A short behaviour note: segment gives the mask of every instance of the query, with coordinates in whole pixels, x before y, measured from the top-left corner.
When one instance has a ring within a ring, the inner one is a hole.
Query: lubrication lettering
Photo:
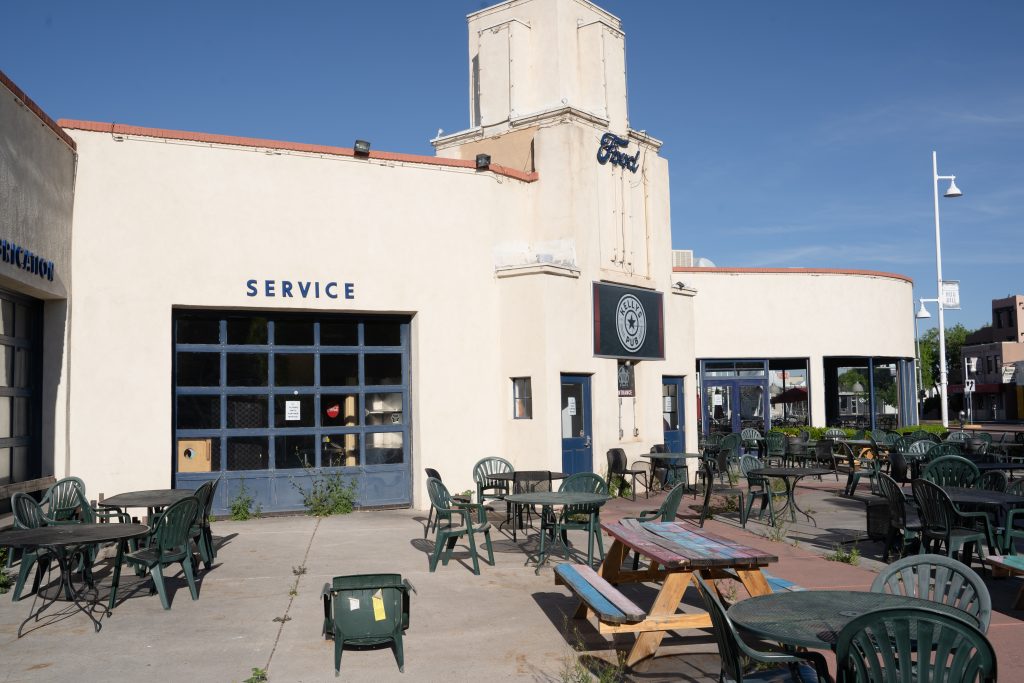
[[[54,277],[54,265],[53,261],[45,259],[23,247],[5,239],[0,239],[0,259],[5,263],[9,263],[34,275],[53,281]]]

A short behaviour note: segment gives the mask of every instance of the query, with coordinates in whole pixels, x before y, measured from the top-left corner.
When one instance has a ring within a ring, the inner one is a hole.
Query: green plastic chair
[[[472,560],[474,574],[480,575],[478,556],[475,539],[476,533],[483,533],[488,556],[487,562],[493,567],[495,563],[490,535],[491,524],[487,521],[485,507],[480,503],[459,503],[454,501],[444,484],[437,479],[430,477],[427,481],[428,495],[437,515],[436,522],[435,546],[430,558],[429,569],[431,573],[435,571],[438,559],[442,560],[442,565],[447,566],[453,549],[459,538],[466,536]],[[459,516],[459,524],[454,521],[454,516]],[[476,518],[472,514],[475,510]]]
[[[216,490],[222,478],[204,482],[197,488],[194,494],[200,504],[200,511],[195,522],[190,529],[189,534],[195,543],[199,551],[200,557],[206,569],[211,569],[216,556],[216,552],[212,540],[212,532],[209,520]]]
[[[715,593],[696,572],[693,576],[697,583],[698,590],[712,619],[713,631],[721,658],[720,683],[804,681],[831,681],[825,657],[820,653],[805,651],[796,655],[779,652],[766,652],[754,650],[742,639]],[[776,664],[780,667],[748,673],[744,670],[753,665]]]
[[[986,444],[991,444],[993,439],[991,433],[982,431],[978,431],[973,434],[974,438],[982,439]]]
[[[1016,554],[1016,550],[1014,542],[1014,538],[1024,538],[1024,528],[1019,528],[1015,526],[1015,521],[1019,518],[1024,519],[1024,508],[1015,508],[1008,511],[1005,521],[1005,525],[1002,530],[1000,536],[1000,549],[1003,554]],[[1024,478],[1018,478],[1007,485],[1006,492],[1016,495],[1024,496]]]
[[[851,620],[838,634],[835,646],[839,683],[874,683],[892,681],[941,681],[945,683],[989,683],[997,680],[997,659],[992,645],[981,631],[956,617],[925,608],[894,608],[873,611]]]
[[[888,562],[891,551],[896,550],[897,560],[904,555],[908,543],[913,541],[920,542],[920,538],[922,527],[916,508],[909,506],[901,486],[891,477],[883,472],[878,474],[878,485],[881,495],[886,498],[889,510],[889,525],[883,557],[883,561]]]
[[[740,455],[742,455],[742,439],[740,434],[735,433],[731,433],[724,436],[720,444],[716,455],[718,456],[717,461],[720,466],[717,473],[720,477],[724,477],[729,476],[729,470],[734,466],[738,467]]]
[[[661,522],[671,522],[675,521],[682,498],[687,488],[684,482],[673,487],[663,501],[657,510],[644,510],[640,512],[638,516],[634,518],[641,522],[652,521],[657,520]],[[635,554],[633,565],[634,569],[638,569],[640,557],[639,554]]]
[[[335,676],[339,676],[342,653],[346,646],[358,649],[375,649],[390,645],[394,653],[400,672],[404,672],[403,634],[410,627],[410,591],[416,591],[407,580],[403,580],[400,574],[365,574],[334,577],[331,584],[325,584],[322,590],[324,613],[323,636],[334,640],[334,662]]]
[[[747,451],[752,449],[756,451],[759,445],[758,441],[762,436],[759,430],[749,427],[741,430],[740,435],[742,443],[742,448]]]
[[[955,455],[940,457],[931,461],[924,469],[921,478],[941,486],[968,488],[973,486],[980,476],[977,466],[968,459]]]
[[[773,498],[786,498],[786,491],[774,491],[769,479],[762,476],[749,474],[753,470],[763,468],[764,464],[756,456],[744,455],[740,461],[740,469],[747,482],[747,499],[745,517],[749,518],[755,499],[760,500],[760,506],[758,518],[762,517],[766,507],[769,512],[769,521],[770,525],[775,525],[775,516]]]
[[[979,558],[983,562],[985,557],[983,547],[995,548],[997,543],[988,515],[984,512],[960,512],[941,487],[927,480],[919,478],[912,481],[912,490],[919,507],[922,525],[922,542],[919,548],[919,554],[945,547],[947,556],[952,558],[956,552],[966,549],[968,559],[972,548],[976,548]]]
[[[593,549],[595,540],[598,547],[600,559],[603,561],[605,555],[600,525],[600,505],[588,504],[564,505],[557,515],[542,523],[542,527],[539,553],[543,555],[545,536],[545,527],[551,530],[552,537],[561,537],[563,541],[563,552],[568,560],[567,535],[568,530],[586,530],[588,543],[587,560],[588,565],[593,565]],[[562,481],[558,492],[575,492],[608,495],[608,489],[605,481],[598,474],[587,472],[580,472],[571,475]]]
[[[21,600],[21,594],[31,570],[35,566],[36,570],[30,595],[37,592],[43,575],[49,568],[50,562],[53,557],[51,552],[43,548],[23,550],[18,573],[12,597],[13,601]],[[29,495],[19,491],[11,496],[11,504],[13,516],[13,527],[19,529],[33,529],[46,526],[49,521],[44,514],[40,505]]]
[[[78,511],[80,500],[86,500],[84,483],[79,477],[67,477],[57,481],[47,489],[41,500],[41,506],[47,510],[47,517],[52,520],[59,521],[76,520],[78,516]]]
[[[849,469],[844,494],[851,497],[855,492],[860,480],[864,478],[869,478],[872,494],[877,490],[877,482],[881,469],[882,460],[878,453],[877,448],[872,448],[872,457],[861,457],[855,454],[849,445],[841,442],[836,446],[847,460]]]
[[[981,474],[981,475],[975,483],[976,487],[983,490],[988,490],[992,491],[1005,492],[1009,483],[1006,473],[996,470],[989,470]]]
[[[983,633],[987,633],[991,619],[992,607],[990,594],[982,578],[968,566],[954,559],[934,554],[926,554],[906,557],[883,568],[873,582],[871,592],[888,593],[924,599],[955,607],[970,615]]]
[[[765,434],[766,451],[765,458],[765,462],[770,463],[781,464],[785,462],[786,456],[786,436],[783,432],[771,431]]]
[[[847,438],[845,430],[838,428],[828,428],[825,432],[823,438],[826,439],[833,439],[844,440]]]
[[[509,473],[514,471],[512,464],[506,460],[497,457],[483,458],[473,466],[473,478],[477,488],[477,497],[476,502],[482,504],[488,499],[495,500],[503,500],[509,489],[509,481],[490,479],[487,475],[499,473]]]
[[[970,440],[972,436],[966,432],[962,431],[953,431],[946,437],[946,441],[957,442],[966,442]]]
[[[939,443],[933,444],[927,449],[927,454],[930,460],[934,460],[940,457],[947,456],[963,456],[962,447],[955,443]]]
[[[169,611],[170,605],[164,581],[164,568],[174,563],[181,563],[190,591],[192,600],[199,600],[195,581],[192,552],[190,542],[190,532],[197,517],[202,511],[199,500],[194,496],[189,496],[167,507],[155,522],[150,536],[151,540],[147,547],[125,554],[123,559],[127,564],[149,570],[153,581],[153,588],[159,595],[163,608]],[[120,563],[115,563],[109,606],[111,610],[115,602],[121,567]]]

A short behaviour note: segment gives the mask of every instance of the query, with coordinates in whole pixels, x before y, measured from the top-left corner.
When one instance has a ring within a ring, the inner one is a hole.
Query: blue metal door
[[[561,395],[560,408],[562,451],[562,471],[568,474],[593,471],[592,426],[590,399],[590,377],[579,375],[561,375]]]
[[[684,399],[684,382],[682,377],[672,377],[664,376],[663,381],[662,401],[663,423],[663,442],[668,452],[685,452]]]
[[[763,432],[770,428],[767,417],[771,413],[764,379],[742,380],[715,380],[704,381],[703,406],[707,433],[722,433],[739,432],[745,428],[751,427]]]

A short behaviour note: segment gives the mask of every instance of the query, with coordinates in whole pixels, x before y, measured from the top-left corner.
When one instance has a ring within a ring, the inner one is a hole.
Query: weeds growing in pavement
[[[323,472],[316,475],[310,467],[311,483],[309,488],[305,488],[293,479],[291,483],[299,491],[308,514],[320,517],[349,513],[353,511],[358,491],[358,485],[355,479],[349,481],[339,472]]]
[[[266,670],[258,667],[252,667],[250,676],[248,678],[244,679],[242,683],[267,683],[269,680]]]
[[[855,566],[859,564],[860,558],[860,553],[858,547],[853,547],[847,550],[840,545],[836,543],[833,547],[833,552],[823,556],[825,560],[849,564]]]
[[[568,642],[572,643],[563,660],[563,665],[560,671],[558,680],[562,683],[592,683],[596,680],[600,683],[620,683],[626,680],[625,673],[626,652],[616,650],[616,664],[610,663],[598,658],[582,654],[585,650],[584,644],[579,632],[575,625],[570,628],[567,618],[563,617],[563,632]]]
[[[257,504],[253,509],[254,498],[249,493],[243,480],[236,496],[229,501],[230,518],[235,521],[245,521],[254,518],[259,518],[262,513],[261,505]]]
[[[770,541],[777,542],[783,542],[786,538],[788,529],[788,525],[778,520],[776,520],[774,525],[769,527],[767,537]]]

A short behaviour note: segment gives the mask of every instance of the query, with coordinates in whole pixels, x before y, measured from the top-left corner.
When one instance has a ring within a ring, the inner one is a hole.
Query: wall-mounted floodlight
[[[353,149],[355,156],[369,157],[371,145],[369,141],[361,140],[357,139],[354,144]]]

